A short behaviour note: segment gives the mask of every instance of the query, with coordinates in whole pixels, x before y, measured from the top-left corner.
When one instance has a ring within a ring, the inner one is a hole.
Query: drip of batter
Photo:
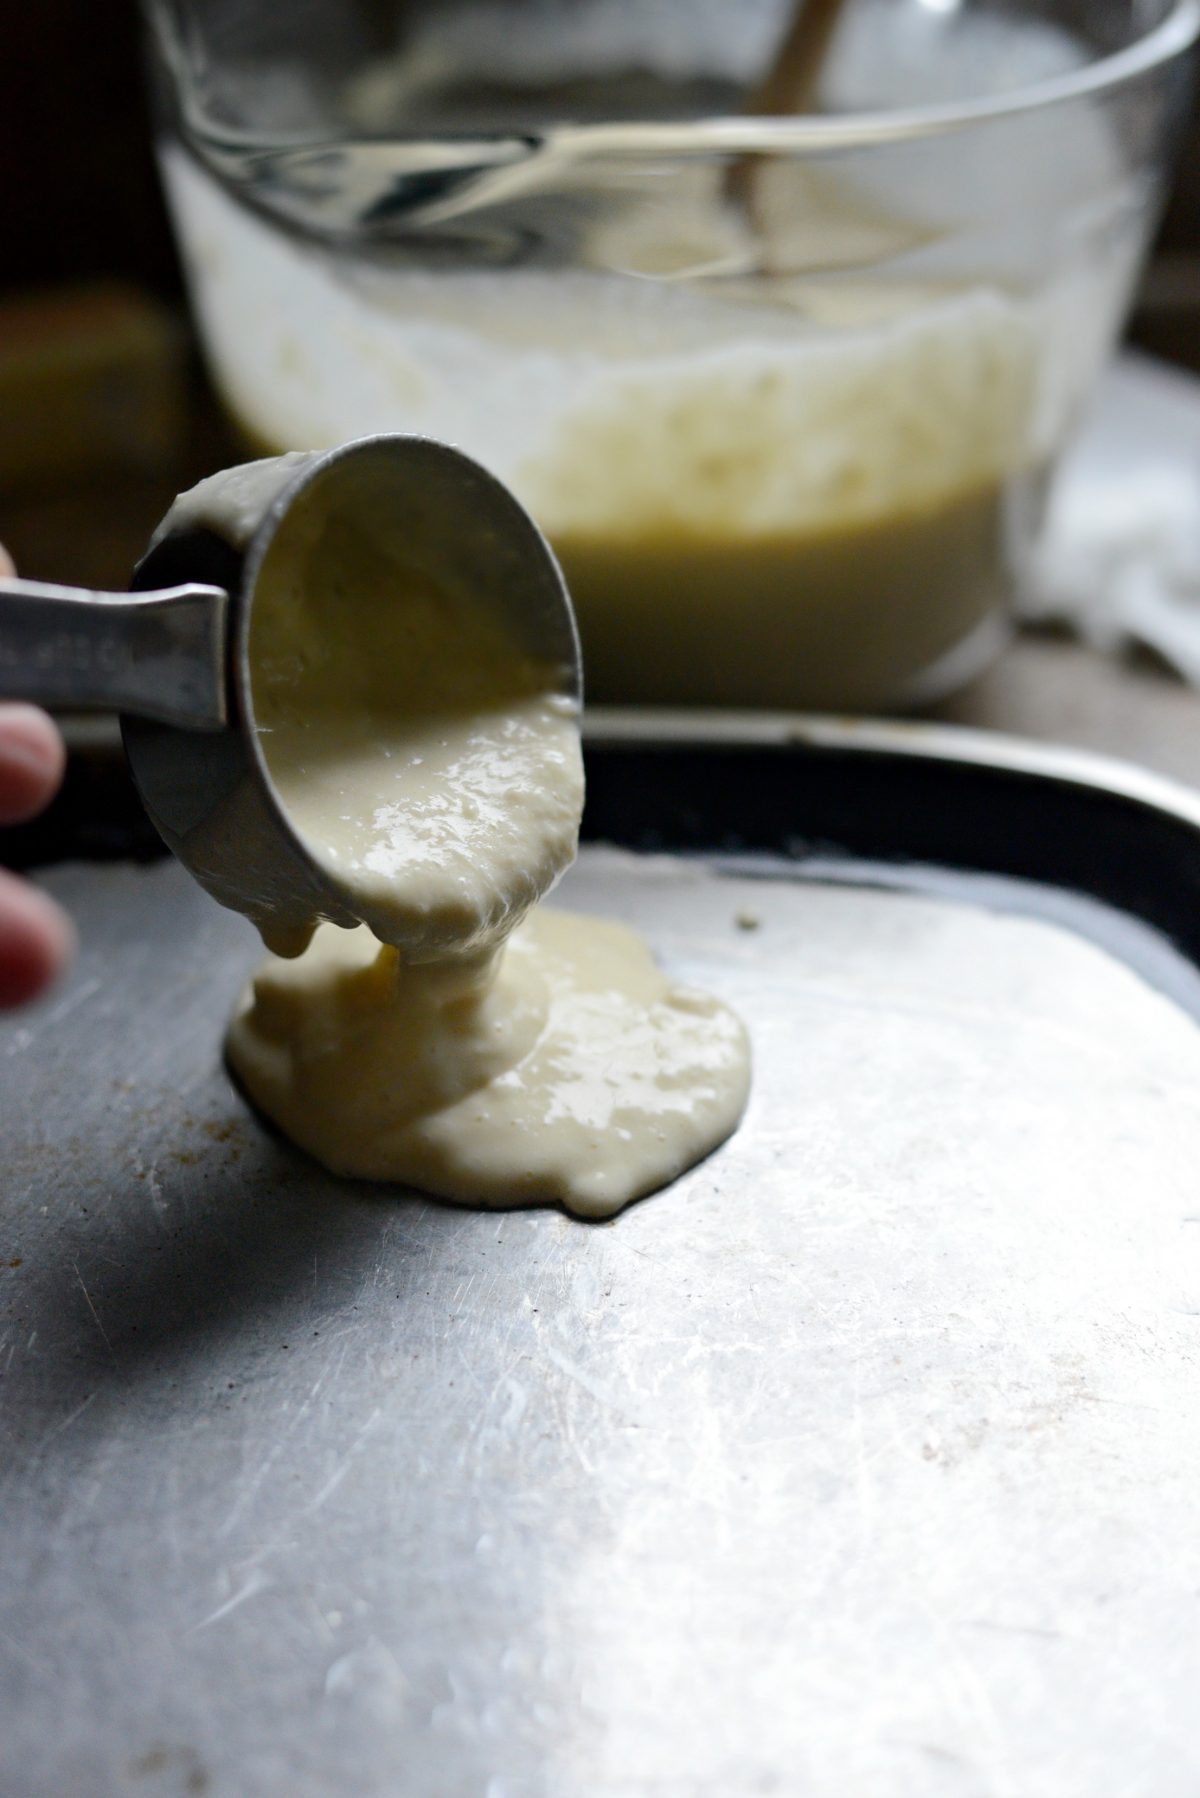
[[[337,1173],[415,1185],[447,1198],[499,1207],[555,1200],[580,1215],[605,1216],[667,1183],[717,1146],[736,1126],[748,1096],[749,1052],[741,1022],[715,999],[671,985],[634,932],[602,920],[531,908],[570,865],[577,842],[584,790],[576,707],[561,695],[561,672],[529,657],[479,596],[451,589],[318,519],[308,535],[277,537],[259,575],[249,646],[258,743],[290,819],[364,927],[349,932],[324,924],[300,959],[269,959],[244,994],[228,1032],[227,1056],[251,1099],[294,1140]],[[203,523],[242,543],[297,459],[218,476],[177,503],[170,525]],[[303,944],[267,930],[267,941],[293,958]]]

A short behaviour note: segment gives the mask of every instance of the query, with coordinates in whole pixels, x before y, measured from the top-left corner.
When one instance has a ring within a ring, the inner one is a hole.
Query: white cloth
[[[1200,381],[1142,357],[1126,356],[1109,373],[1082,433],[1059,476],[1021,607],[1026,621],[1064,625],[1098,648],[1116,653],[1136,643],[1152,649],[1188,681],[1200,688]]]

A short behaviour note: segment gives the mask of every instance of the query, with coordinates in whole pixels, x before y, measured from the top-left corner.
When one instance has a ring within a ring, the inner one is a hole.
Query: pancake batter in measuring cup
[[[263,933],[286,956],[269,959],[243,995],[226,1040],[230,1063],[252,1100],[294,1140],[337,1173],[416,1185],[447,1198],[499,1207],[556,1200],[579,1215],[605,1216],[670,1181],[717,1146],[738,1123],[749,1088],[749,1049],[741,1022],[716,1000],[670,983],[638,936],[619,924],[534,907],[574,859],[584,788],[576,707],[562,696],[560,672],[526,655],[480,596],[450,589],[427,571],[400,567],[323,517],[306,534],[276,541],[260,574],[250,645],[254,704],[263,755],[294,826],[341,886],[363,926],[352,932],[321,924],[310,944]],[[178,501],[166,526],[206,524],[236,543],[246,542],[272,496],[304,462],[295,456],[215,477]]]

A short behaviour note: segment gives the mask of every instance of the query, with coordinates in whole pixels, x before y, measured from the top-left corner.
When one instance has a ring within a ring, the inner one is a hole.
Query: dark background
[[[149,149],[150,131],[141,77],[140,29],[134,0],[0,0],[0,292],[98,276],[127,277],[167,299],[181,294],[181,282]],[[1196,114],[1153,265],[1147,278],[1132,333],[1143,345],[1200,369],[1200,112]]]
[[[140,28],[135,0],[0,0],[0,291],[101,275],[129,277],[168,297],[180,291],[180,280],[149,149],[149,129],[141,77]]]

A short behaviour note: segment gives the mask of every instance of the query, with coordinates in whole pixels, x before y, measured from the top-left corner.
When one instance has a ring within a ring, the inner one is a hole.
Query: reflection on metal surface
[[[744,1013],[754,1034],[759,1082],[740,1136],[671,1191],[598,1228],[546,1211],[489,1216],[332,1181],[259,1127],[230,1090],[216,1056],[226,1005],[258,952],[249,925],[211,905],[174,865],[59,870],[51,884],[79,912],[85,954],[71,986],[0,1029],[3,1182],[0,1664],[8,1719],[0,1755],[5,1793],[204,1791],[230,1798],[394,1798],[395,1793],[743,1798],[769,1791],[892,1796],[1078,1790],[1106,1798],[1139,1783],[1181,1798],[1195,1785],[1194,1495],[1200,1478],[1193,1369],[1200,1277],[1194,1172],[1200,1147],[1200,1034],[1133,976],[1059,930],[923,898],[866,893],[586,854],[562,901],[622,915],[645,930],[673,971],[718,990]]]

